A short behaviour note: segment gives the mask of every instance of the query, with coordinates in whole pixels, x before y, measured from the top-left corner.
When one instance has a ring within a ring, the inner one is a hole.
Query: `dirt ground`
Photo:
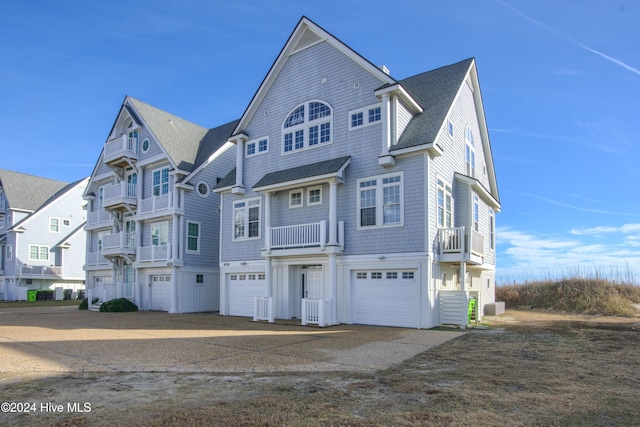
[[[49,425],[72,426],[133,425],[321,426],[332,425],[366,426],[471,425],[639,425],[640,408],[640,319],[630,319],[569,315],[530,311],[508,311],[504,315],[490,319],[480,328],[468,330],[456,338],[385,369],[368,372],[341,371],[257,372],[90,372],[49,376],[31,376],[25,373],[21,378],[0,382],[0,402],[31,402],[37,396],[43,402],[73,404],[56,413],[57,407],[38,407],[36,413],[0,414],[0,425]]]

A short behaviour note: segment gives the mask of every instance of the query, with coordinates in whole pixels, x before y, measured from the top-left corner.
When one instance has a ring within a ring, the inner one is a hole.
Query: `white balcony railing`
[[[86,264],[88,266],[95,266],[108,265],[109,263],[108,259],[103,256],[102,255],[99,251],[95,252],[89,252],[87,253]]]
[[[132,184],[124,182],[119,183],[104,187],[103,206],[109,206],[122,203],[132,204],[136,204],[137,201],[136,196],[136,184]]]
[[[102,248],[103,251],[117,249],[130,251],[135,249],[135,235],[123,232],[107,234],[103,237]]]
[[[117,159],[121,157],[126,157],[134,159],[137,159],[138,149],[138,144],[137,139],[128,137],[126,134],[111,140],[105,144],[104,155],[104,161],[109,162]]]
[[[159,261],[161,262],[169,260],[171,255],[169,243],[164,245],[157,245],[147,246],[138,248],[138,252],[135,259],[139,262],[155,262]]]
[[[88,212],[87,217],[87,226],[92,227],[98,228],[102,226],[106,227],[113,225],[113,217],[108,211],[104,210],[100,210],[96,212]]]
[[[22,265],[21,270],[22,276],[32,276],[36,277],[55,276],[62,276],[62,267],[58,266],[44,266],[26,265]]]
[[[307,247],[319,247],[322,251],[328,243],[327,234],[327,221],[319,221],[321,222],[276,227],[269,227],[268,232],[266,246],[268,250],[275,249],[304,248]],[[343,246],[344,226],[344,222],[339,220],[338,224],[337,237],[339,246]]]
[[[167,193],[167,194],[159,196],[155,196],[148,198],[142,200],[139,204],[138,213],[141,215],[153,213],[160,211],[167,210],[173,206],[173,196],[172,192]]]
[[[462,226],[463,227],[445,228],[439,230],[439,239],[440,255],[451,254],[467,255],[472,254],[480,257],[484,257],[484,236],[480,233],[470,228]]]

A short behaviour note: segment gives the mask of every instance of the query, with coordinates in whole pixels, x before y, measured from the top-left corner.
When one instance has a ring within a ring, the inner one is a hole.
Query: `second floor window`
[[[58,233],[59,231],[59,219],[57,218],[50,218],[49,220],[50,222],[49,227],[49,231],[53,233]]]
[[[234,227],[233,240],[240,240],[260,237],[260,218],[261,198],[255,198],[246,200],[235,202],[233,212],[233,221]]]
[[[33,245],[29,245],[29,260],[33,260],[48,261],[49,259],[49,249],[47,246]]]
[[[394,173],[358,180],[358,228],[402,225],[403,221],[403,194],[402,173]]]
[[[187,221],[187,251],[192,252],[199,253],[200,229],[200,223],[195,222]]]
[[[151,240],[152,246],[164,246],[168,244],[168,222],[164,221],[165,222],[161,222],[155,223],[151,225]]]
[[[153,171],[153,196],[159,196],[168,194],[169,190],[169,167],[164,168]]]
[[[445,184],[442,180],[438,179],[437,182],[438,186],[437,193],[437,215],[438,227],[445,228],[452,228],[452,190],[450,184]]]
[[[282,153],[288,153],[329,143],[331,142],[332,134],[332,111],[330,106],[320,101],[310,101],[295,108],[286,119],[283,124],[283,144]]]

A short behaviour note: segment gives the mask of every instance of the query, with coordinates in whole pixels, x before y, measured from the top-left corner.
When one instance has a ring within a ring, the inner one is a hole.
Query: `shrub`
[[[79,310],[88,310],[88,298],[87,300],[86,298],[82,300],[78,307]]]
[[[496,300],[504,301],[506,306],[512,308],[519,308],[523,307],[545,309],[585,314],[595,314],[634,317],[638,315],[638,311],[633,304],[640,302],[640,287],[623,284],[615,284],[605,280],[597,279],[571,278],[555,282],[536,282],[531,284],[502,286],[496,289]]]
[[[132,302],[125,298],[120,298],[118,299],[114,299],[101,304],[100,308],[100,312],[125,312],[138,311],[138,306]]]

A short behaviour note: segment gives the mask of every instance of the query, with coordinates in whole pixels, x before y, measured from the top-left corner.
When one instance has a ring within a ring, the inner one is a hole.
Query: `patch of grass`
[[[524,307],[593,315],[597,314],[611,316],[635,317],[639,315],[638,309],[633,305],[640,303],[640,287],[626,284],[616,284],[603,279],[574,278],[553,282],[535,282],[530,284],[502,286],[496,289],[496,300],[504,301],[508,308],[520,308]]]
[[[15,308],[43,307],[68,306],[76,306],[82,301],[75,299],[73,300],[66,300],[56,301],[52,300],[46,301],[0,301],[0,309]]]

